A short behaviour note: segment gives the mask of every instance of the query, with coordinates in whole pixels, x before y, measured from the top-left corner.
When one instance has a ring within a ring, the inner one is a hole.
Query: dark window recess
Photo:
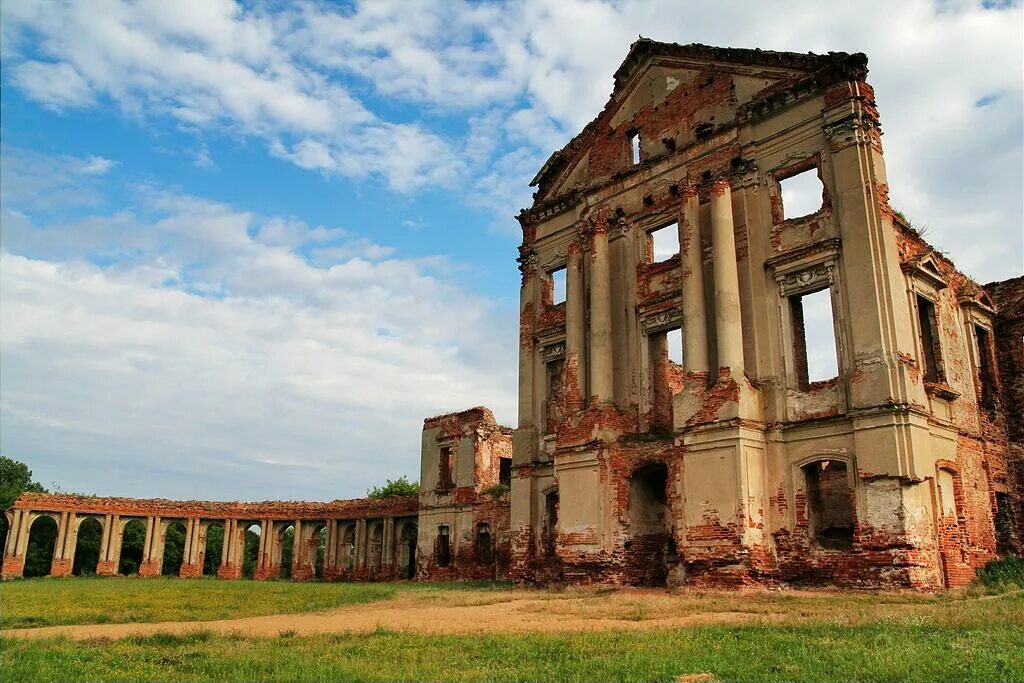
[[[448,567],[451,562],[450,531],[448,526],[441,526],[438,528],[437,551],[436,558],[438,567]]]
[[[556,530],[558,518],[559,495],[557,489],[547,493],[545,497],[545,515],[544,524],[542,532],[542,543],[545,557],[555,557],[556,535]]]
[[[512,458],[499,458],[499,484],[507,486],[511,486],[512,474]]]
[[[493,558],[491,533],[489,524],[482,523],[477,526],[477,555],[478,563],[482,565],[489,565],[493,563]]]
[[[942,359],[937,319],[934,303],[922,296],[917,296],[917,308],[920,333],[920,341],[924,366],[923,370],[924,380],[931,382],[944,382],[944,374],[942,368]]]
[[[991,338],[988,330],[975,324],[975,332],[978,350],[978,380],[980,384],[980,390],[982,405],[990,411],[994,409],[996,393],[995,380],[992,370],[992,353]]]
[[[440,448],[439,467],[438,490],[447,491],[454,487],[453,474],[453,456],[452,447],[447,446]]]
[[[852,492],[849,485],[846,462],[823,460],[803,466],[807,488],[807,505],[810,536],[819,547],[831,549],[847,549],[852,546],[854,531],[852,499]]]
[[[789,297],[792,327],[794,369],[798,388],[807,389],[811,383],[829,380],[838,376],[838,364],[834,317],[831,302],[831,293],[829,288],[817,291]]]

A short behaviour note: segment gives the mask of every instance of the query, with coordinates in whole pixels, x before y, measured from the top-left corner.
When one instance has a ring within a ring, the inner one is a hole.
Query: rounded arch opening
[[[186,534],[186,525],[180,521],[172,521],[167,526],[164,534],[163,553],[161,572],[162,576],[178,576],[184,559],[184,553]]]
[[[6,546],[10,525],[10,521],[6,512],[0,516],[0,548],[3,548],[6,552]]]
[[[850,484],[850,470],[846,460],[821,458],[805,464],[801,468],[804,477],[807,503],[807,521],[809,537],[814,544],[824,549],[839,550],[849,549],[853,544],[855,528],[854,519],[854,493]]]
[[[132,519],[127,522],[122,530],[120,553],[118,564],[118,574],[125,575],[137,575],[142,563],[144,546],[146,535],[146,525],[141,519]]]
[[[224,526],[221,522],[210,523],[206,528],[205,544],[203,552],[202,567],[202,572],[203,576],[217,576],[221,562],[224,540]]]
[[[398,552],[398,569],[402,572],[405,579],[412,580],[416,574],[416,551],[418,540],[418,528],[416,523],[410,521],[403,524],[399,535]]]
[[[286,579],[290,579],[292,575],[292,563],[293,559],[295,530],[293,525],[289,524],[280,529],[278,533],[278,542],[277,544],[279,555],[278,561],[279,565],[279,578]]]
[[[75,551],[72,567],[72,574],[78,576],[89,576],[95,574],[99,562],[103,533],[103,526],[100,521],[91,517],[82,520],[78,528]]]
[[[243,556],[242,573],[244,578],[253,578],[257,567],[259,563],[259,552],[262,530],[260,524],[256,523],[251,523],[246,528],[244,536]]]
[[[338,569],[352,572],[355,566],[356,554],[356,523],[344,522],[342,531],[339,535],[339,541],[337,565]]]
[[[23,576],[27,578],[46,576],[50,574],[58,530],[57,521],[48,515],[41,515],[31,522],[24,566]]]
[[[383,521],[374,521],[371,526],[368,533],[367,564],[367,568],[371,573],[380,571],[382,566],[383,552]]]

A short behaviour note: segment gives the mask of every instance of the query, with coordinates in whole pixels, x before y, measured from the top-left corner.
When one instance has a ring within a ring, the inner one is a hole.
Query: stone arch
[[[117,551],[117,573],[123,575],[137,575],[144,559],[144,547],[146,536],[146,524],[144,520],[137,518],[131,518],[121,522],[119,533],[119,541]]]
[[[86,576],[95,574],[100,560],[100,552],[106,527],[104,519],[93,516],[82,516],[75,521],[75,549],[72,564],[72,574],[78,576]]]
[[[242,555],[242,576],[245,578],[253,578],[260,563],[259,557],[261,540],[263,533],[262,525],[258,522],[254,521],[239,521],[238,528],[243,528]]]
[[[401,576],[409,580],[415,578],[416,572],[416,551],[418,540],[418,530],[417,523],[413,521],[406,521],[401,526],[398,538],[396,555],[398,559],[397,568]]]
[[[278,567],[278,578],[290,579],[292,575],[292,569],[295,541],[295,528],[293,523],[283,523],[276,531],[273,558],[273,564]]]
[[[181,568],[184,563],[184,554],[186,543],[187,526],[183,520],[174,519],[163,522],[164,529],[161,535],[162,540],[161,547],[161,576],[179,576]]]
[[[225,540],[225,524],[220,521],[212,521],[204,524],[202,544],[199,560],[202,575],[216,577],[221,564]]]
[[[29,513],[29,529],[23,574],[24,578],[31,578],[49,575],[55,554],[59,525],[59,517],[51,512]]]
[[[339,534],[339,538],[337,552],[337,570],[340,571],[350,573],[354,570],[357,555],[356,546],[356,526],[355,522],[342,522],[342,530]]]
[[[9,531],[13,522],[13,515],[8,511],[4,511],[2,517],[0,517],[0,548],[4,549],[4,553],[6,554],[6,550]]]
[[[855,507],[855,492],[852,461],[848,456],[835,454],[819,454],[800,461],[798,465],[801,474],[806,503],[805,521],[807,530],[809,540],[820,548],[834,550],[848,550],[853,544],[856,524]]]
[[[383,536],[384,528],[383,521],[377,520],[372,523],[368,530],[367,537],[367,569],[370,574],[376,574],[381,570],[383,558]]]
[[[653,586],[665,585],[670,568],[669,564],[678,562],[674,539],[671,509],[668,497],[669,470],[664,462],[650,462],[638,466],[629,477],[629,502],[627,510],[628,526],[628,539],[624,544],[633,581],[642,585]]]

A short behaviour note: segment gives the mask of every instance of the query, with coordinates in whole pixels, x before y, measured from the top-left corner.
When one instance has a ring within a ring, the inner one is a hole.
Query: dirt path
[[[64,636],[78,640],[97,638],[113,639],[162,633],[180,634],[197,631],[269,637],[285,632],[306,635],[330,633],[366,633],[381,628],[426,634],[546,632],[625,630],[680,627],[716,624],[738,624],[771,619],[772,614],[731,611],[716,611],[682,614],[646,614],[643,598],[627,590],[602,598],[617,603],[612,616],[602,616],[580,606],[586,599],[546,599],[509,597],[485,604],[456,605],[428,604],[402,596],[390,601],[352,606],[324,612],[274,615],[229,620],[145,623],[76,625],[7,630],[2,632],[4,637],[37,638]]]

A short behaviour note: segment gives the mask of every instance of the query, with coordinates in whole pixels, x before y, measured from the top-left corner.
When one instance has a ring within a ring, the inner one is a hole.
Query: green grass
[[[115,577],[97,578],[74,577],[62,579],[47,578],[7,582],[0,585],[0,625],[3,629],[75,624],[212,620],[273,614],[318,611],[390,598],[395,592],[395,584],[351,583],[296,583],[284,581],[227,581],[212,579],[144,578]]]
[[[978,571],[975,585],[985,591],[1002,591],[1016,589],[1024,589],[1024,558],[1011,556],[997,560],[991,561]]]
[[[834,680],[889,681],[1018,681],[1024,678],[1024,628],[1007,624],[976,628],[883,623],[853,628],[833,625],[694,628],[686,630],[545,635],[424,636],[382,631],[368,635],[343,635],[300,638],[288,635],[268,640],[197,633],[185,636],[158,635],[112,642],[96,641],[77,643],[68,640],[20,641],[0,639],[0,681],[54,681],[77,680],[130,681],[381,681],[404,680],[451,681],[672,681],[681,675],[707,673],[722,681],[811,681]]]

